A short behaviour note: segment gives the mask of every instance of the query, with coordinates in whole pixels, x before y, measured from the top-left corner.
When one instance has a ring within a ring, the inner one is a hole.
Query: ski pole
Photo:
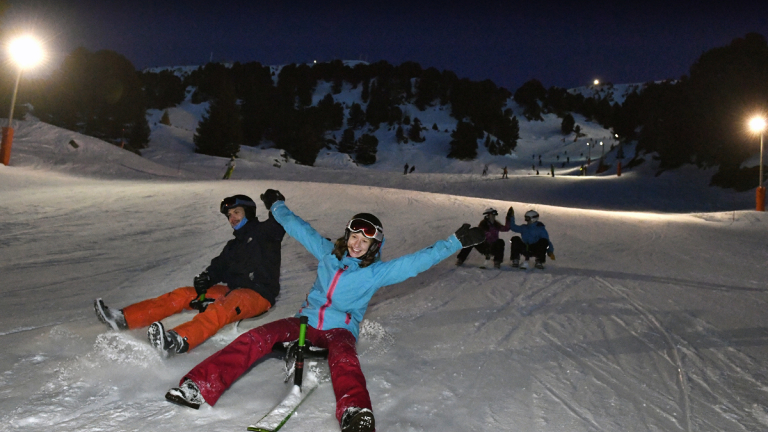
[[[306,334],[306,329],[308,322],[308,318],[305,316],[300,316],[300,331],[298,343],[298,349],[296,355],[295,369],[294,376],[294,385],[301,387],[303,375],[304,357],[305,338]]]

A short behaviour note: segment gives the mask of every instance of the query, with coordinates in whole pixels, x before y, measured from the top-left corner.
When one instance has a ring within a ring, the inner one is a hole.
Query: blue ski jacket
[[[514,214],[511,219],[510,230],[521,234],[522,241],[529,245],[537,242],[542,239],[546,239],[549,243],[547,251],[549,253],[554,253],[554,246],[549,238],[549,236],[544,224],[538,221],[532,224],[519,225],[515,225]]]
[[[284,228],[288,234],[304,246],[318,261],[317,276],[307,297],[296,316],[307,316],[309,325],[320,330],[344,328],[350,331],[357,340],[359,333],[359,325],[367,309],[370,300],[379,288],[401,282],[424,271],[460,250],[462,245],[455,235],[414,253],[385,262],[378,259],[368,266],[361,268],[359,259],[350,257],[346,253],[340,261],[333,253],[334,243],[321,235],[306,222],[292,212],[283,201],[277,201],[270,209],[274,217]]]

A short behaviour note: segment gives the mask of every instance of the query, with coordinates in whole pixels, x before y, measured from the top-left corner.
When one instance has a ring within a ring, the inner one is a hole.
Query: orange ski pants
[[[215,334],[226,325],[233,322],[259,315],[270,309],[271,304],[258,293],[250,289],[237,289],[231,290],[225,285],[214,285],[206,291],[206,298],[216,300],[207,306],[204,312],[196,314],[192,320],[172,329],[186,339],[191,350]],[[144,327],[185,310],[192,310],[188,304],[197,297],[194,287],[181,287],[155,298],[145,300],[122,309],[129,329]]]

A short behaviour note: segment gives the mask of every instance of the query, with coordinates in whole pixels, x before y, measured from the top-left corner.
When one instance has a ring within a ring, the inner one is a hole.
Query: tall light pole
[[[763,170],[763,133],[766,127],[766,120],[761,116],[755,116],[749,121],[749,126],[752,131],[760,134],[760,149],[759,172],[759,180],[756,195],[756,211],[765,211],[765,188],[763,185],[764,181]]]
[[[2,140],[0,144],[0,160],[5,166],[9,165],[13,136],[13,131],[12,124],[16,98],[21,77],[23,70],[30,68],[36,65],[42,60],[43,56],[42,48],[39,42],[30,36],[22,36],[12,41],[8,46],[11,60],[17,65],[18,71],[13,92],[8,123],[7,127],[2,128]]]

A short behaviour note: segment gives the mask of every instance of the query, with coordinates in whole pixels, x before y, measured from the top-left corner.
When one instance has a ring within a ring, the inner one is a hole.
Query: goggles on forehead
[[[366,237],[370,239],[374,239],[380,242],[383,241],[383,229],[366,220],[358,218],[350,220],[346,228],[351,232],[360,232]]]
[[[531,217],[529,216],[525,216],[524,219],[526,221],[531,221]]]

